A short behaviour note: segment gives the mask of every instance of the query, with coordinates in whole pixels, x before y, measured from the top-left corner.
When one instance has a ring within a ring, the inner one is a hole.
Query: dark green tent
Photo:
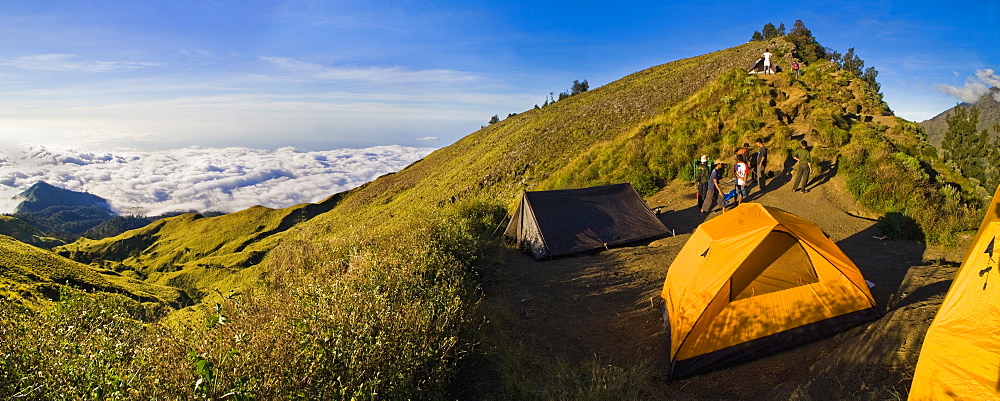
[[[630,184],[625,183],[591,188],[524,192],[521,201],[503,235],[515,240],[523,250],[531,254],[537,259],[568,254],[632,242],[663,234],[668,231]]]

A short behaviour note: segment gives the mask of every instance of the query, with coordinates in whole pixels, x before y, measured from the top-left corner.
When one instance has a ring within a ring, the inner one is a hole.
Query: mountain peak
[[[27,189],[18,194],[14,199],[21,201],[15,210],[15,214],[21,212],[38,212],[50,207],[56,206],[79,207],[86,207],[93,206],[105,210],[110,214],[115,214],[109,202],[101,197],[88,193],[82,192],[78,192],[54,186],[43,181],[38,181]]]
[[[996,87],[991,87],[980,99],[973,103],[964,102],[957,105],[944,111],[932,118],[921,122],[920,126],[924,128],[927,133],[928,141],[939,149],[942,145],[945,134],[948,130],[946,118],[954,112],[957,108],[962,107],[968,109],[974,107],[979,111],[979,120],[977,124],[977,130],[987,130],[991,136],[997,135],[992,128],[998,123],[1000,123],[1000,88]]]

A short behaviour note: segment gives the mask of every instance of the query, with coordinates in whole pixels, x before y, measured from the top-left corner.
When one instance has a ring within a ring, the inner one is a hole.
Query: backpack
[[[695,167],[695,178],[696,182],[708,182],[710,179],[710,170],[707,164],[698,163]]]

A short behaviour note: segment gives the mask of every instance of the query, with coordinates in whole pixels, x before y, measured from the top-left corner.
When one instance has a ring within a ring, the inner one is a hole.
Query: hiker
[[[708,215],[711,211],[716,197],[723,192],[722,191],[720,184],[722,169],[722,162],[717,159],[709,176],[709,184],[707,188],[705,198],[701,205],[701,213],[704,215]],[[723,206],[723,211],[725,211],[725,206]]]
[[[795,76],[797,77],[799,76],[799,72],[800,66],[798,62],[793,60],[792,64],[791,65],[792,70],[795,72]]]
[[[757,148],[755,164],[754,162],[757,181],[757,185],[760,193],[763,193],[765,186],[765,180],[767,177],[766,167],[768,151],[767,147],[763,144],[763,140],[761,138],[757,138],[755,142]]]
[[[771,57],[774,55],[768,51],[770,50],[766,48],[764,54],[763,52],[765,74],[774,74],[774,72],[771,61]]]
[[[800,141],[801,148],[795,150],[793,154],[793,158],[797,163],[795,166],[795,175],[793,183],[793,191],[805,193],[810,192],[807,188],[809,176],[812,174],[812,162],[806,139]]]
[[[700,208],[705,200],[706,192],[709,186],[710,170],[711,166],[707,164],[707,155],[702,155],[695,167],[695,179],[697,187],[696,199],[698,208]]]
[[[737,147],[734,153],[737,157],[741,155],[746,155],[749,147],[749,143],[743,143],[745,144],[741,147]]]
[[[744,154],[738,154],[734,168],[736,180],[737,199],[736,204],[738,205],[743,202],[743,198],[748,195],[746,187],[748,174],[750,169]]]

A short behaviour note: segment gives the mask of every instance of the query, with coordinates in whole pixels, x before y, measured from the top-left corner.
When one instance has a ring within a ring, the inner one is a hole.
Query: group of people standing
[[[762,55],[763,61],[764,74],[775,74],[776,70],[772,58],[775,56],[768,50],[770,49],[765,49],[765,51]],[[793,59],[791,63],[791,69],[793,70],[796,77],[799,76],[800,65],[798,61]]]
[[[733,169],[735,187],[734,192],[734,204],[739,205],[749,194],[749,185],[755,182],[758,189],[758,196],[765,191],[765,181],[768,177],[767,167],[768,157],[768,149],[761,138],[755,140],[756,152],[751,153],[750,144],[746,143],[735,151],[735,161]],[[724,164],[722,159],[715,159],[710,169],[707,156],[702,155],[695,167],[698,205],[702,214],[707,215],[712,211],[717,197],[723,193],[721,180],[724,175]],[[812,172],[812,163],[807,142],[803,139],[800,143],[801,147],[793,153],[793,158],[796,162],[794,172],[793,191],[798,192],[808,192],[807,185],[808,179]],[[724,201],[721,210],[726,211],[728,202]]]

